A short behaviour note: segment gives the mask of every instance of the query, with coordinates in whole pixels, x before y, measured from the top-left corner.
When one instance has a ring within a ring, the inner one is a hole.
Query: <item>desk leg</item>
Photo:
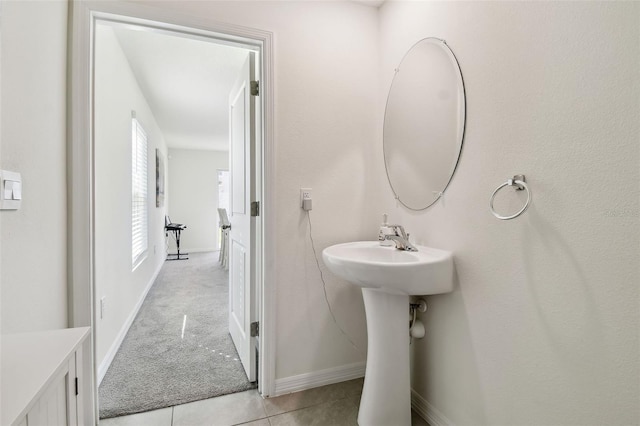
[[[180,244],[181,232],[180,228],[175,230],[170,230],[175,233],[174,234],[176,239],[177,253],[175,254],[168,254],[166,260],[187,260],[188,258],[188,253],[181,253],[180,250]],[[176,256],[172,259],[171,256]]]

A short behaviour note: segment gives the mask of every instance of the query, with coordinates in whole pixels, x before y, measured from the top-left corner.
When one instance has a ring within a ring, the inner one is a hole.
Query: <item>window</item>
[[[147,137],[144,130],[134,116],[132,120],[132,200],[131,208],[132,222],[132,264],[134,269],[146,258],[148,243],[148,199],[147,176]]]

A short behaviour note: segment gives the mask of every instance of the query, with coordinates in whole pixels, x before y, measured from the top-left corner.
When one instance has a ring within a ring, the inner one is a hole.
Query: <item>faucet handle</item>
[[[403,226],[401,225],[396,225],[389,225],[389,227],[393,229],[397,236],[399,236],[405,239],[409,238],[408,237],[408,235],[405,231]]]
[[[397,249],[401,250],[410,251],[418,251],[418,249],[409,242],[409,234],[405,232],[403,226],[399,225],[388,225],[394,231],[395,235],[388,234],[384,236],[385,239],[394,241]]]

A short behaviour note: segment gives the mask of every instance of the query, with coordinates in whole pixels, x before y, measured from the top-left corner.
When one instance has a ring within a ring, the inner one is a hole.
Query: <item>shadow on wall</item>
[[[306,240],[303,254],[305,265],[304,277],[305,289],[305,303],[310,309],[316,311],[316,324],[311,326],[318,329],[318,334],[331,343],[334,352],[340,353],[351,362],[358,362],[366,360],[367,343],[366,336],[366,323],[364,309],[364,304],[360,288],[338,278],[329,271],[322,258],[322,250],[327,247],[323,240],[323,236],[316,226],[321,224],[322,218],[317,215],[313,217],[313,211],[307,213],[301,210],[301,235],[305,235]],[[316,361],[320,364],[325,361],[319,357]],[[302,323],[303,327],[309,327],[307,323]],[[310,239],[313,238],[313,246]]]
[[[318,203],[309,214],[299,207],[299,197],[293,200],[296,210],[292,210],[297,217],[289,219],[291,233],[287,236],[286,255],[287,267],[278,270],[278,329],[277,344],[282,352],[295,354],[295,358],[285,362],[281,356],[276,362],[277,379],[283,387],[298,383],[303,374],[305,380],[334,379],[364,363],[366,356],[366,325],[363,300],[359,289],[333,276],[327,269],[322,260],[322,250],[336,240],[334,223],[327,219],[332,217],[322,211],[331,207],[328,202]],[[321,200],[327,200],[323,196],[323,188],[314,188],[314,196]],[[311,223],[315,249],[315,254],[311,244],[309,218]],[[326,298],[319,268],[326,283]],[[327,298],[335,317],[335,323],[328,307]],[[345,238],[356,239],[350,233]],[[283,286],[283,282],[291,282],[290,286]],[[292,318],[302,318],[293,322]]]
[[[563,238],[560,230],[544,219],[533,206],[528,212],[531,225],[523,228],[522,240],[528,243],[521,246],[525,273],[524,280],[537,314],[538,324],[543,327],[544,335],[550,346],[545,350],[553,350],[551,356],[559,360],[564,368],[577,377],[583,376],[584,372],[597,365],[604,365],[615,360],[607,359],[604,343],[603,320],[589,280],[575,256],[571,247]],[[597,382],[588,384],[597,386]]]
[[[448,419],[461,424],[486,424],[485,404],[476,361],[477,357],[473,344],[466,307],[460,287],[457,272],[454,268],[454,289],[453,293],[423,297],[429,305],[427,312],[418,316],[425,326],[426,332],[425,339],[412,339],[412,388],[431,405],[430,409],[445,413],[456,412],[456,419]],[[463,423],[458,420],[467,419]],[[455,400],[450,399],[453,394]],[[468,404],[472,400],[475,404]]]

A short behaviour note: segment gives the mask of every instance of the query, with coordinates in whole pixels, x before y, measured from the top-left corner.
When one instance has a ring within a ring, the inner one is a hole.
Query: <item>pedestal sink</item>
[[[390,425],[411,426],[410,364],[409,353],[409,296],[447,293],[453,290],[453,256],[451,252],[418,245],[418,252],[401,251],[393,247],[382,247],[376,240],[339,244],[326,248],[323,252],[323,259],[328,268],[335,274],[362,289],[366,313],[368,337],[368,355],[364,386],[358,416],[359,426]]]

